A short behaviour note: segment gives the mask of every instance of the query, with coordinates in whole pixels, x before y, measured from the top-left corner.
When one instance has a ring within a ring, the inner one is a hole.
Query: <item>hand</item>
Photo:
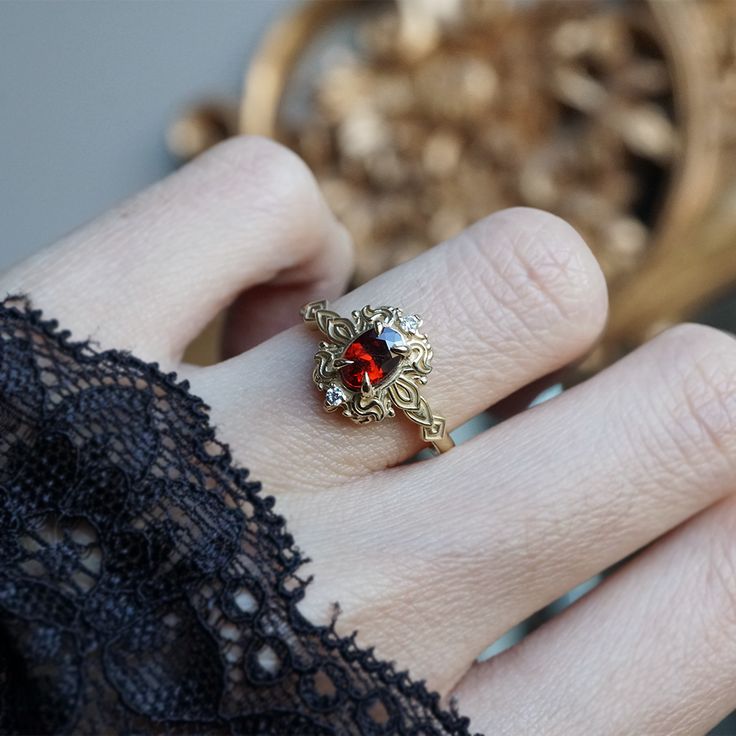
[[[309,299],[338,297],[351,269],[351,248],[345,230],[332,219],[306,167],[286,149],[257,138],[233,140],[0,278],[2,291],[24,292],[79,339],[91,335],[103,347],[126,348],[178,371],[209,404],[220,435],[274,496],[316,577],[300,608],[315,622],[327,623],[335,600],[343,607],[337,631],[360,630],[358,640],[446,695],[454,694],[474,729],[495,734],[687,734],[704,732],[736,706],[736,501],[728,496],[736,484],[736,340],[711,328],[689,325],[673,328],[594,378],[428,462],[401,466],[421,445],[417,427],[403,418],[363,427],[324,412],[310,377],[316,337],[299,323],[298,307]],[[595,260],[577,234],[559,218],[521,208],[495,214],[448,242],[340,298],[333,306],[343,314],[367,304],[395,304],[422,315],[435,352],[434,370],[424,393],[452,428],[580,356],[598,336],[606,318],[606,288]],[[484,664],[473,663],[477,655],[499,635],[565,591],[662,536],[589,595],[513,649]],[[231,302],[225,345],[232,358],[206,369],[179,364],[186,345],[220,309]]]

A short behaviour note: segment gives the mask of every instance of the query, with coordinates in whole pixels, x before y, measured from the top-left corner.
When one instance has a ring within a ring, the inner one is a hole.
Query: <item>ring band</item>
[[[427,401],[420,395],[419,386],[425,384],[431,370],[432,350],[427,337],[420,330],[423,320],[416,314],[404,315],[400,308],[389,306],[374,308],[369,306],[353,311],[350,318],[345,318],[328,308],[325,300],[307,303],[300,312],[306,324],[319,330],[327,339],[321,342],[314,358],[313,382],[324,394],[324,408],[331,412],[341,408],[344,415],[359,424],[395,416],[395,408],[401,409],[408,418],[420,426],[422,439],[431,445],[438,454],[454,447],[454,442],[447,431],[445,418],[432,412]]]

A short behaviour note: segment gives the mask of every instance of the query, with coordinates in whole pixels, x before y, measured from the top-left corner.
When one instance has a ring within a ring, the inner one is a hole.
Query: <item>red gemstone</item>
[[[391,346],[402,343],[402,337],[393,329],[384,326],[379,336],[375,329],[368,330],[360,335],[348,345],[342,357],[353,362],[341,368],[340,373],[343,383],[349,388],[356,391],[360,390],[366,374],[374,387],[379,386],[382,382],[393,375],[402,357],[393,355],[390,350]]]

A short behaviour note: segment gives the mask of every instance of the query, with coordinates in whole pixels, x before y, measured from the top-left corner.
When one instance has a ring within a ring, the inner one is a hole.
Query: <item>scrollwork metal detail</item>
[[[301,313],[306,324],[319,330],[328,339],[320,343],[315,355],[314,382],[325,394],[325,409],[331,411],[342,410],[342,414],[358,423],[377,421],[394,416],[396,408],[401,409],[408,418],[422,427],[422,437],[439,451],[444,451],[453,445],[447,433],[445,419],[431,411],[429,404],[420,393],[419,386],[425,384],[432,369],[432,349],[426,335],[418,330],[422,321],[417,315],[405,316],[401,308],[390,306],[373,307],[369,305],[352,312],[349,319],[328,308],[327,302],[323,300],[309,303],[302,308]],[[346,352],[352,343],[371,330],[378,336],[385,327],[393,330],[400,338],[393,341],[390,348],[400,359],[397,369],[374,386],[366,378],[360,390],[346,384],[341,375],[341,369],[353,361],[346,360]]]

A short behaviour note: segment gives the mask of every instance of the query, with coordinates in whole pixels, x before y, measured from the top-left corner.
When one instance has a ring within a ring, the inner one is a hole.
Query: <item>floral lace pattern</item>
[[[303,558],[269,497],[233,462],[228,447],[216,438],[203,402],[189,393],[187,384],[122,351],[97,351],[88,343],[76,343],[21,298],[10,297],[0,304],[0,733],[212,733],[358,736],[468,734],[469,720],[440,706],[438,695],[355,644],[355,637],[339,637],[333,627],[310,624],[296,609],[308,583],[297,574]]]

